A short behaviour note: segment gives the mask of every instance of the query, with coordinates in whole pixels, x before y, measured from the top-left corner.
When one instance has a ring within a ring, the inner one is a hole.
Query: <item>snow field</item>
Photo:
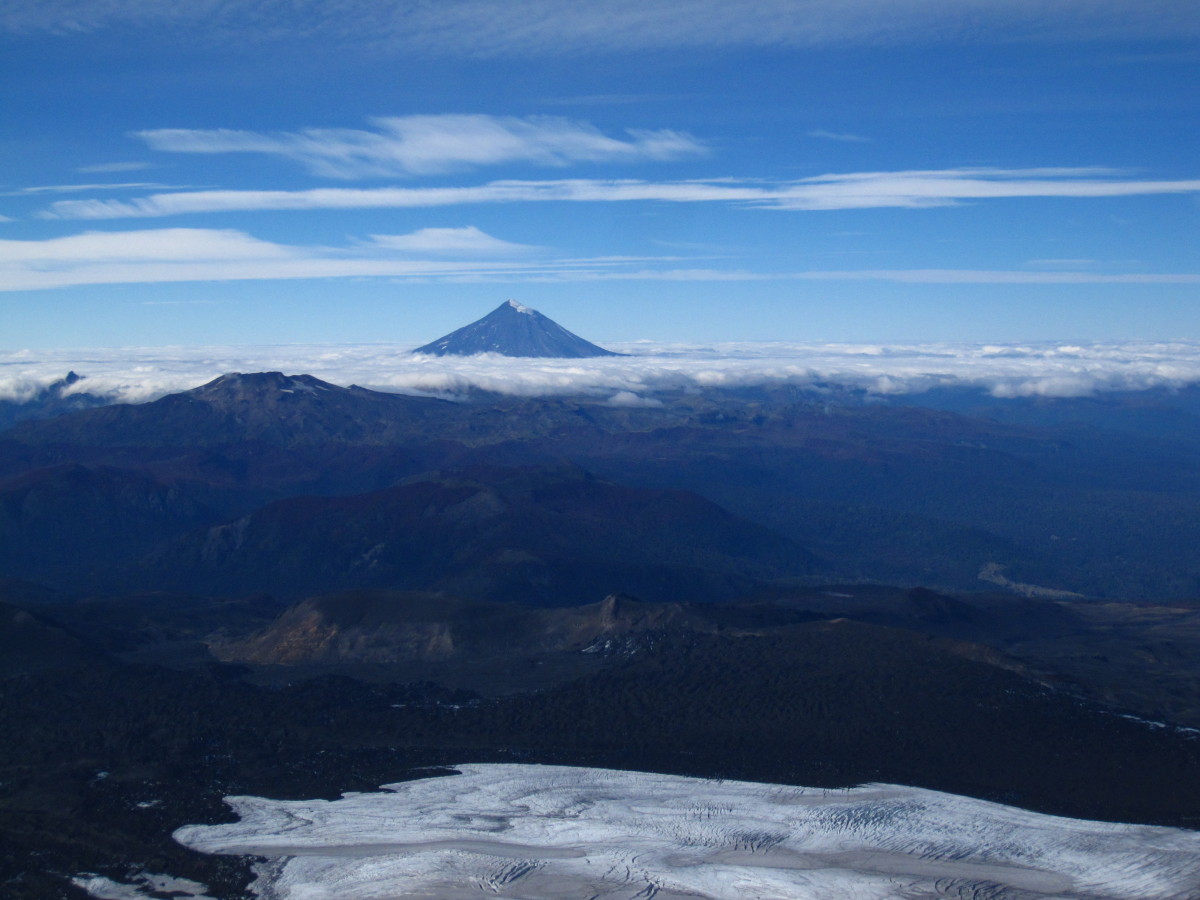
[[[1200,896],[1200,832],[1071,820],[934,791],[890,785],[827,790],[595,769],[529,765],[472,764],[456,767],[461,774],[388,785],[381,793],[349,794],[336,801],[276,801],[251,797],[227,798],[241,821],[232,824],[184,827],[174,834],[182,844],[204,852],[268,857],[253,888],[263,900],[375,900],[504,897],[526,900],[609,900],[706,898],[721,900],[883,900],[957,897],[998,899],[1191,900]]]

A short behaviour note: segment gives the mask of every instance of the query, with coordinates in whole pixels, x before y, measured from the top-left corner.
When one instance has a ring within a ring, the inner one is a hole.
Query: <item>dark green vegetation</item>
[[[198,857],[171,842],[173,827],[225,816],[222,795],[331,796],[409,777],[414,767],[492,760],[580,764],[815,785],[889,781],[948,790],[1067,815],[1194,826],[1200,821],[1200,734],[1173,725],[1200,727],[1200,406],[1189,392],[992,408],[977,396],[934,396],[941,410],[871,404],[856,395],[779,388],[661,396],[661,408],[615,408],[593,400],[525,400],[478,395],[459,402],[397,396],[271,373],[231,377],[142,406],[108,406],[20,424],[0,436],[0,895],[26,899],[80,896],[65,878],[85,870],[120,878],[143,869],[197,879],[223,899],[239,896],[249,872],[244,861]]]

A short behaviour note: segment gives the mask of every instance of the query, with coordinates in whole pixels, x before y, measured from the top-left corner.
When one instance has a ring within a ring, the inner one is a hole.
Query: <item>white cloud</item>
[[[10,196],[33,195],[45,193],[72,193],[137,190],[176,189],[187,187],[183,185],[170,185],[151,182],[128,182],[126,183],[94,183],[38,186],[25,187],[15,191],[5,192],[2,196]]]
[[[692,136],[671,130],[630,130],[624,140],[607,136],[590,124],[553,116],[538,116],[523,118],[482,115],[416,115],[373,119],[374,131],[346,129],[308,129],[298,132],[270,134],[222,129],[210,130],[164,129],[135,132],[154,150],[187,153],[258,153],[279,156],[298,162],[315,175],[336,178],[350,178],[425,175],[518,161],[551,167],[581,162],[663,160],[704,153],[704,147]]]
[[[1052,258],[1048,259],[1033,259],[1026,262],[1026,266],[1038,268],[1083,269],[1094,267],[1097,263],[1095,259],[1079,258]]]
[[[499,281],[515,267],[500,263],[346,259],[307,256],[290,259],[209,260],[114,263],[110,262],[64,267],[47,271],[32,267],[0,267],[3,284],[0,290],[36,290],[100,284],[140,284],[221,281],[253,281],[388,277],[397,279],[442,280],[459,279],[469,275],[484,281]]]
[[[619,391],[606,401],[607,405],[619,408],[656,408],[664,406],[662,401],[651,397],[643,397],[630,391]]]
[[[0,240],[0,291],[34,290],[97,284],[165,283],[169,282],[381,277],[447,280],[469,277],[487,280],[522,277],[541,278],[572,271],[594,274],[610,267],[644,264],[647,260],[610,258],[520,261],[513,260],[412,258],[414,253],[424,253],[431,257],[477,254],[482,257],[514,256],[531,249],[490,236],[477,229],[428,229],[398,236],[382,235],[344,247],[287,245],[262,240],[236,230],[178,228],[119,232],[92,232],[41,241]]]
[[[605,202],[660,201],[668,202],[743,201],[769,202],[772,196],[761,187],[727,183],[679,182],[658,183],[633,180],[596,180],[579,179],[548,181],[497,181],[473,187],[401,188],[326,188],[296,191],[243,191],[229,190],[158,194],[126,201],[108,200],[58,201],[43,214],[50,218],[87,219],[131,218],[236,211],[440,207],[471,204],[531,202]]]
[[[131,161],[127,162],[115,162],[94,164],[77,167],[76,171],[89,174],[114,173],[143,170],[151,167],[151,163]]]
[[[596,336],[604,346],[630,355],[578,360],[517,359],[491,355],[465,358],[413,356],[411,344],[297,345],[0,351],[0,397],[28,397],[37,387],[74,370],[88,377],[73,388],[135,402],[197,386],[225,372],[280,371],[309,374],[340,385],[357,384],[374,389],[451,396],[473,387],[519,396],[585,395],[616,406],[654,403],[656,391],[782,383],[818,389],[823,385],[840,384],[887,396],[918,394],[936,387],[974,386],[1000,397],[1039,396],[1082,396],[1105,391],[1176,387],[1200,383],[1200,342],[973,344],[876,344],[749,342],[696,345],[647,342],[613,343]]]
[[[0,240],[0,265],[43,265],[120,261],[255,260],[287,258],[293,252],[284,246],[260,240],[235,230],[175,228],[120,232],[87,232],[77,235],[40,241],[22,240]]]
[[[410,188],[328,188],[294,191],[224,190],[163,193],[127,200],[69,200],[54,202],[42,215],[52,218],[81,219],[133,218],[235,211],[443,207],[456,205],[531,202],[598,202],[733,203],[778,209],[811,211],[880,208],[923,208],[956,205],[965,201],[1024,198],[1096,198],[1200,192],[1200,179],[1162,180],[1123,178],[1104,168],[1047,168],[1013,169],[966,168],[962,169],[828,174],[791,182],[773,183],[727,179],[657,182],[630,179],[610,180],[578,179],[531,181],[507,180],[466,187]]]
[[[1200,179],[1162,181],[1118,178],[1109,170],[1094,168],[1044,168],[1018,169],[964,168],[948,170],[922,170],[821,175],[795,183],[780,190],[770,205],[783,209],[822,210],[891,207],[914,208],[955,205],[962,201],[1004,198],[1089,198],[1200,192]]]
[[[847,270],[792,273],[791,277],[802,280],[844,281],[873,280],[904,283],[946,284],[1200,284],[1200,273],[1102,273],[1070,271],[916,269],[912,270]]]
[[[40,241],[0,239],[0,290],[41,289],[83,284],[129,283],[187,280],[219,279],[221,271],[236,273],[261,267],[296,265],[304,260],[300,249],[265,241],[235,230],[174,228],[118,232],[92,232]],[[189,272],[191,277],[178,277]]]
[[[1190,272],[1164,273],[1143,272],[1125,273],[1103,273],[1064,271],[926,269],[900,270],[841,270],[774,272],[759,272],[739,269],[685,268],[587,268],[605,260],[576,260],[577,265],[520,274],[493,273],[488,281],[559,282],[602,281],[691,281],[714,282],[779,281],[877,281],[912,284],[1088,284],[1092,285],[1119,284],[1170,285],[1179,284],[1200,284],[1200,273]],[[473,280],[481,280],[473,276],[461,276]]]
[[[386,277],[390,278],[487,283],[622,281],[878,281],[941,284],[1198,284],[1200,273],[1105,273],[1081,271],[979,270],[855,270],[768,272],[728,269],[679,267],[676,257],[518,258],[540,248],[506,242],[471,226],[463,228],[429,228],[402,235],[380,235],[342,247],[288,245],[262,240],[237,230],[180,228],[109,232],[96,231],[40,241],[0,239],[0,291],[36,290],[85,285],[221,281]]]
[[[541,249],[535,246],[506,241],[487,234],[474,226],[455,228],[427,228],[403,235],[370,235],[372,243],[381,248],[412,253],[426,253],[436,255],[480,254],[486,256],[524,254]]]
[[[1005,41],[1045,41],[1183,39],[1200,35],[1200,21],[1193,3],[1182,0],[1055,0],[820,0],[740,0],[598,0],[585,4],[548,0],[440,0],[436,3],[381,4],[376,0],[193,0],[187,4],[126,0],[10,0],[0,8],[0,29],[21,33],[35,30],[68,33],[125,25],[156,28],[158,38],[252,42],[310,36],[332,43],[429,55],[506,56],[551,55],[675,47],[801,47],[855,44],[954,44]]]
[[[820,139],[830,140],[842,142],[861,143],[868,142],[869,139],[854,134],[833,132],[823,129],[815,129],[808,132],[808,136]]]

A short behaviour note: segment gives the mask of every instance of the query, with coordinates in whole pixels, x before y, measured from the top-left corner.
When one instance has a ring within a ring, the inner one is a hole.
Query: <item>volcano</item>
[[[442,356],[467,356],[485,353],[493,353],[513,357],[577,358],[622,355],[597,346],[569,331],[542,314],[513,300],[508,300],[490,313],[476,321],[416,349],[414,353]]]

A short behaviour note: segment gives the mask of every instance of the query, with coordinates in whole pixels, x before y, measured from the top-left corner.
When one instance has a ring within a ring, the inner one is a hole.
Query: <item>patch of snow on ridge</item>
[[[977,896],[1031,900],[1164,900],[1200,896],[1200,833],[1168,828],[1111,824],[1054,817],[935,791],[880,784],[845,790],[829,790],[572,767],[472,763],[456,767],[461,774],[388,785],[382,793],[350,794],[336,801],[276,801],[251,797],[227,797],[240,822],[179,828],[174,838],[191,849],[212,853],[269,857],[253,887],[259,897],[275,900],[377,900],[410,897],[462,900],[484,896],[552,900],[584,897],[733,900],[881,900]]]

